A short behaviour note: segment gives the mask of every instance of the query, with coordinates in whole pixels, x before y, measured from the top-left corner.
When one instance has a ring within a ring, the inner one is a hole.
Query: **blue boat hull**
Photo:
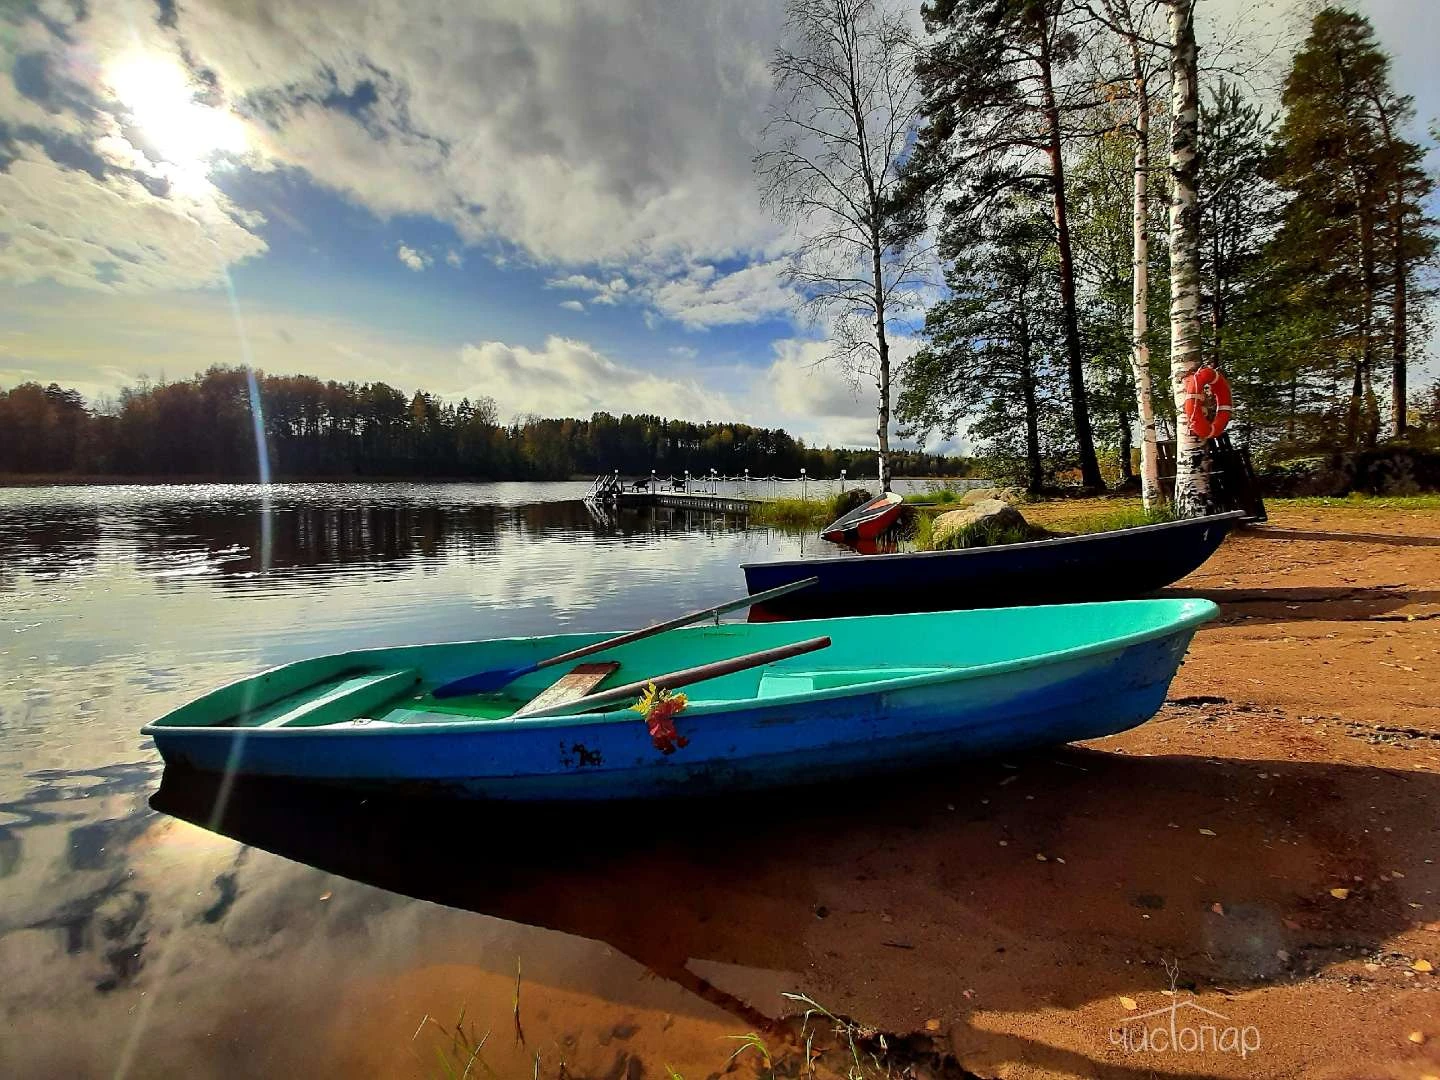
[[[1167,586],[1197,569],[1212,555],[1242,515],[1234,512],[1215,516],[1053,540],[946,551],[815,558],[747,564],[743,568],[751,594],[817,576],[817,584],[765,606],[758,616],[789,617],[966,609],[1138,598]]]
[[[289,731],[147,726],[168,766],[501,800],[608,800],[733,792],[830,780],[1106,736],[1136,726],[1156,713],[1196,627],[1216,610],[1206,601],[1186,601],[1186,614],[1169,627],[1158,627],[1145,636],[1034,663],[978,670],[958,680],[883,689],[815,702],[766,702],[764,698],[721,713],[678,717],[689,745],[670,755],[657,753],[643,724],[577,716],[530,726],[501,721],[446,730],[375,727],[339,734],[324,728]]]

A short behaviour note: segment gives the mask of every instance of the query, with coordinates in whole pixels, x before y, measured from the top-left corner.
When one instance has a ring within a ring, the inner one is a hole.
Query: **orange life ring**
[[[1187,424],[1194,435],[1202,439],[1213,438],[1222,433],[1230,421],[1232,408],[1232,397],[1229,385],[1222,373],[1213,367],[1203,366],[1184,378],[1183,385],[1185,395],[1183,409]]]

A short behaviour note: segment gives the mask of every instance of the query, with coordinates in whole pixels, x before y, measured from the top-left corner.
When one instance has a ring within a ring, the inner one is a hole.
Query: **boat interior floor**
[[[549,695],[559,701],[603,689],[603,683],[624,684],[619,665],[605,665],[605,672],[586,671],[586,678],[576,680],[579,669],[563,674],[542,688],[517,684],[498,692],[436,701],[422,684],[422,674],[415,668],[346,672],[269,703],[231,717],[223,726],[263,729],[435,724],[507,719],[538,697]],[[685,690],[694,702],[712,704],[773,699],[908,677],[938,674],[950,669],[942,667],[866,667],[760,671],[743,687],[747,692],[737,696],[735,684],[729,679],[726,696],[707,696],[704,684]],[[580,694],[555,692],[567,685],[584,688]],[[598,668],[602,665],[580,665],[584,668]]]

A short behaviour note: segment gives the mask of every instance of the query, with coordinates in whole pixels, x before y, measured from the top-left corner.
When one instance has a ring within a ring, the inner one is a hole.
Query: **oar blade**
[[[496,669],[472,674],[438,686],[431,692],[433,698],[442,699],[485,693],[492,693],[501,689],[520,676],[536,670],[536,664],[518,668]]]

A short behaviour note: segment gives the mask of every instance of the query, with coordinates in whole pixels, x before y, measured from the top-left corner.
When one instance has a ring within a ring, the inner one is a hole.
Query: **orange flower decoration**
[[[672,693],[667,690],[658,690],[651,682],[631,710],[640,713],[645,720],[653,743],[660,752],[667,755],[688,744],[688,740],[679,734],[672,718],[684,709],[688,702],[684,693]]]

